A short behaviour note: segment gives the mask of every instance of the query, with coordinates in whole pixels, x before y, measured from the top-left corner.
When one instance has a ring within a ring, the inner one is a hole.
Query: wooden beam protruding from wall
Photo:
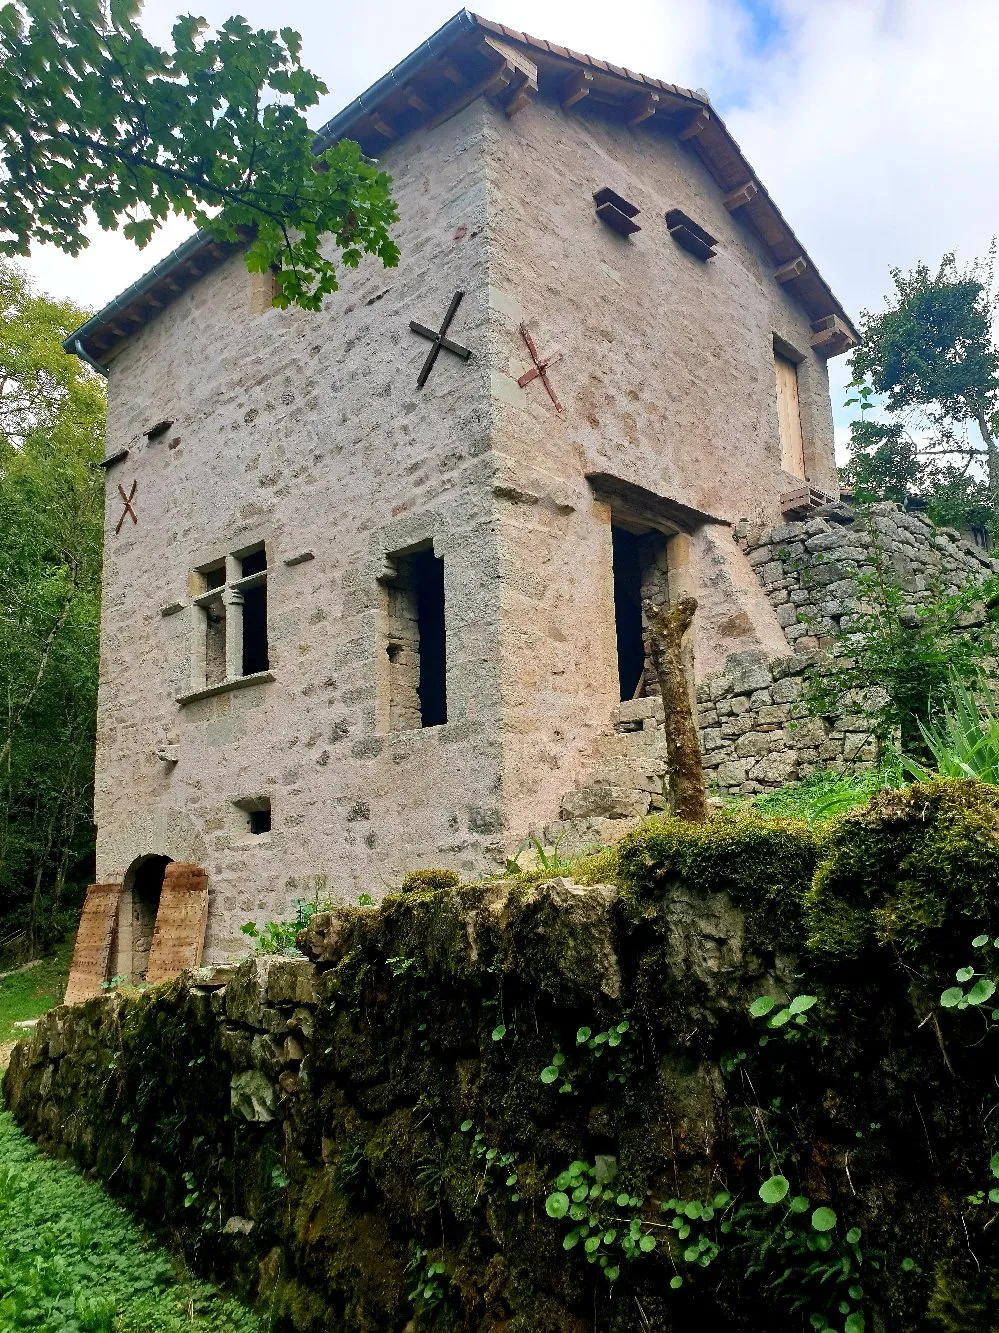
[[[858,341],[845,322],[838,315],[830,315],[812,323],[811,345],[817,354],[825,358],[841,355],[856,346]]]
[[[707,107],[701,107],[690,119],[677,136],[678,140],[685,141],[700,135],[710,122],[710,113]]]
[[[377,112],[373,112],[369,118],[369,122],[375,132],[390,141],[394,140],[397,136],[395,129]]]
[[[783,284],[802,276],[808,267],[807,262],[803,256],[799,255],[779,266],[774,272],[774,277],[777,282]]]
[[[756,198],[759,192],[759,185],[751,178],[742,185],[731,191],[724,197],[723,203],[727,210],[731,212],[746,205]]]
[[[589,95],[593,85],[594,79],[591,71],[581,68],[568,78],[563,88],[561,105],[564,112]]]
[[[488,34],[483,40],[481,49],[488,55],[492,52],[499,54],[504,62],[498,73],[507,73],[506,87],[491,95],[497,99],[509,118],[522,109],[537,95],[538,89],[537,65],[521,52]]]
[[[411,108],[424,115],[429,115],[432,109],[431,106],[410,87],[406,87],[405,92],[406,102]]]
[[[634,99],[629,109],[628,122],[629,127],[633,128],[654,116],[661,100],[657,93],[652,92]]]

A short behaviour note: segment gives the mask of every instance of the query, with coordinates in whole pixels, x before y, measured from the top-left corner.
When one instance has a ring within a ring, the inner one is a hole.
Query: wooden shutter
[[[805,479],[804,454],[798,395],[797,366],[790,359],[775,351],[775,361],[779,430],[781,446],[781,466],[784,471],[799,478]]]
[[[207,874],[199,866],[172,861],[165,870],[145,980],[151,984],[171,978],[182,971],[200,966],[208,913]]]
[[[76,938],[70,972],[63,1003],[74,1004],[101,994],[103,981],[107,979],[110,955],[121,893],[121,885],[116,883],[89,885]]]

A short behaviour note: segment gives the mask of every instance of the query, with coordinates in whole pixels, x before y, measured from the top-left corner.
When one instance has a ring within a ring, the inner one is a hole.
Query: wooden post
[[[696,718],[692,706],[682,654],[682,640],[692,623],[698,605],[695,597],[683,596],[666,612],[649,601],[644,602],[645,619],[650,631],[651,654],[664,704],[664,721],[667,755],[668,798],[671,812],[678,818],[692,822],[707,822],[708,812]]]

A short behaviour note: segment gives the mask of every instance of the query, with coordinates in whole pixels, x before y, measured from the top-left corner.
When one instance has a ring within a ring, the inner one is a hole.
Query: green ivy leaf
[[[561,1191],[556,1191],[547,1197],[545,1204],[547,1214],[554,1219],[562,1218],[568,1214],[571,1206],[568,1195]]]
[[[828,1207],[819,1207],[812,1214],[811,1223],[813,1230],[822,1233],[832,1230],[837,1224],[837,1216],[834,1210]]]
[[[963,983],[969,981],[975,974],[975,969],[970,966],[959,968],[955,975],[958,981]]]
[[[500,1041],[505,1037],[507,1030],[505,1025],[500,1024],[495,1027],[491,1033],[491,1037],[494,1042]]]
[[[799,995],[790,1002],[789,1008],[791,1013],[795,1015],[801,1014],[812,1008],[817,1002],[817,997],[810,995]]]
[[[942,993],[940,999],[941,1005],[946,1008],[952,1008],[957,1006],[964,998],[964,990],[960,987],[951,987]]]
[[[761,1017],[767,1014],[773,1009],[776,1002],[772,996],[763,995],[755,999],[750,1006],[749,1011],[752,1017]]]

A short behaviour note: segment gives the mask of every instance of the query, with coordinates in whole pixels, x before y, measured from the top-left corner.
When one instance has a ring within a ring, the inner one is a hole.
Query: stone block
[[[808,537],[805,543],[806,550],[810,552],[823,552],[844,546],[848,540],[846,535],[841,528],[832,528]]]
[[[749,694],[754,690],[768,687],[772,681],[772,672],[766,654],[756,650],[751,650],[746,652],[731,654],[726,658],[725,671],[731,682],[732,692],[739,694]]]
[[[617,711],[617,720],[621,722],[628,722],[639,721],[654,716],[654,707],[656,700],[652,697],[642,697],[636,699],[621,701]]]
[[[594,818],[618,819],[645,814],[648,810],[648,796],[642,792],[607,785],[591,784],[566,795],[563,799],[561,809],[561,818],[570,820]]]
[[[315,985],[315,969],[312,963],[306,959],[279,958],[268,971],[266,988],[267,998],[274,1003],[284,1003],[298,1005],[315,1005],[318,1001]]]
[[[750,778],[758,782],[775,785],[782,785],[789,780],[798,768],[798,755],[793,751],[777,751],[764,756],[754,763],[749,771]]]
[[[796,700],[802,695],[803,683],[799,676],[787,676],[775,681],[770,692],[775,705],[788,704]]]
[[[275,1086],[261,1071],[252,1068],[233,1075],[230,1084],[231,1110],[237,1115],[250,1122],[264,1123],[274,1120],[277,1108],[278,1096]]]
[[[250,1027],[263,1027],[263,1010],[266,998],[267,982],[269,971],[283,960],[276,956],[247,958],[238,968],[235,975],[227,985],[225,1005],[227,1017],[234,1022],[238,1022]]]

